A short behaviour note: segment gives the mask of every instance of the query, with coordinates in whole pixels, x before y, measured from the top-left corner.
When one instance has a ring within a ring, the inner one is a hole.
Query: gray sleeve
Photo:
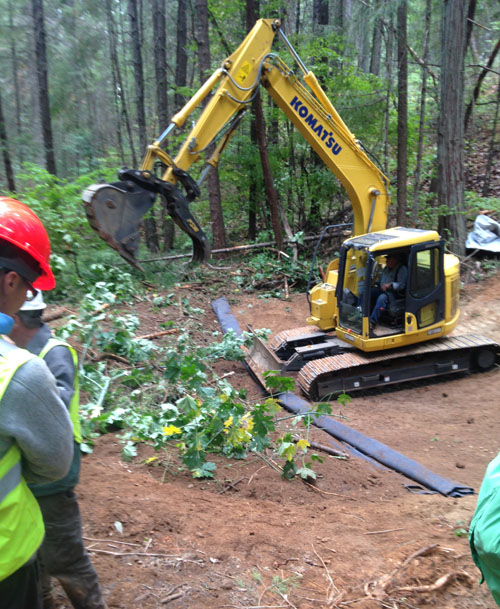
[[[68,472],[73,456],[73,437],[72,426],[68,412],[59,396],[55,380],[44,362],[38,358],[33,358],[18,369],[8,386],[2,398],[0,406],[0,429],[2,434],[14,439],[22,452],[23,475],[27,482],[42,483],[60,479]]]
[[[61,398],[68,410],[74,391],[75,368],[72,355],[68,348],[62,345],[54,347],[45,355],[44,360],[53,376],[56,380],[56,384]]]

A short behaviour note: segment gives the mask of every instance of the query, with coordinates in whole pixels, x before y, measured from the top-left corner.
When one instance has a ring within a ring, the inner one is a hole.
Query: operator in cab
[[[394,305],[396,299],[404,294],[406,287],[408,274],[408,270],[402,256],[395,254],[388,254],[386,264],[381,274],[380,281],[373,286],[371,292],[371,302],[375,303],[370,316],[370,326],[372,330],[376,328],[383,311]]]

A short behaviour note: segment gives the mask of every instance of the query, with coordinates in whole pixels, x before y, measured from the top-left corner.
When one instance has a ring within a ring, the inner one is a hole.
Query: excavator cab
[[[444,251],[444,244],[435,231],[426,231],[399,227],[348,239],[341,250],[335,294],[338,310],[337,337],[351,343],[365,351],[377,350],[407,345],[428,340],[434,336],[448,334],[458,321],[456,310],[446,310],[446,294],[458,277],[457,268],[450,265],[450,260]],[[403,284],[399,288],[387,290],[386,304],[380,315],[375,333],[370,326],[370,317],[381,289],[380,282],[389,258],[395,259],[396,278],[401,267],[405,267]],[[451,295],[448,300],[453,301]]]

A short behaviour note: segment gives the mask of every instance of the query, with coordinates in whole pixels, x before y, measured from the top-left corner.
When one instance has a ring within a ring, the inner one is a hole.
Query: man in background
[[[51,330],[42,320],[42,314],[46,306],[40,291],[35,298],[25,302],[15,317],[16,322],[9,336],[16,344],[43,359],[56,380],[60,395],[68,411],[73,424],[74,454],[70,469],[66,476],[56,482],[40,485],[29,485],[38,502],[45,522],[46,535],[39,552],[44,609],[56,608],[52,594],[51,578],[55,577],[60,583],[75,609],[105,609],[104,603],[96,572],[83,543],[80,512],[74,488],[79,481],[81,436],[79,414],[78,361],[76,352],[70,345],[53,337]]]

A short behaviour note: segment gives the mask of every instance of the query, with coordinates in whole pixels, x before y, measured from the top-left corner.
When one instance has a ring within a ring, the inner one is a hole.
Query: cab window
[[[412,274],[410,288],[410,293],[413,298],[423,298],[431,294],[439,283],[439,260],[440,251],[438,247],[416,252],[412,269]]]

